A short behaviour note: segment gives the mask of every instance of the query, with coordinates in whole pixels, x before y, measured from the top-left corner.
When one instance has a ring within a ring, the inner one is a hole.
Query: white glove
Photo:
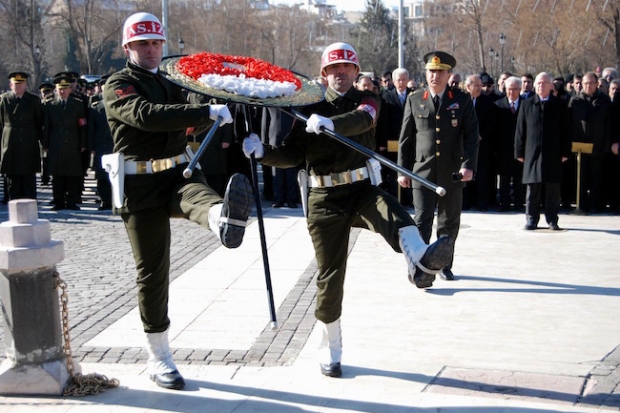
[[[220,125],[220,127],[226,124],[233,122],[232,116],[227,106],[228,105],[216,104],[209,105],[210,114],[209,118],[215,121],[220,117],[222,118]]]
[[[242,149],[244,153],[247,158],[251,158],[251,155],[254,154],[255,158],[262,158],[264,155],[264,150],[263,145],[258,136],[254,133],[253,133],[243,140],[242,145]]]
[[[333,131],[334,129],[334,125],[331,119],[316,114],[312,114],[306,122],[306,132],[310,133],[314,133],[318,134],[322,132],[321,128],[324,128]]]

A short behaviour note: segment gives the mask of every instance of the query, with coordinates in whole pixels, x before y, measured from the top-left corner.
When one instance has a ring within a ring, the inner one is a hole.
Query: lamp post
[[[183,55],[183,51],[185,47],[185,43],[182,38],[179,38],[178,44],[179,50],[179,54]]]
[[[34,48],[34,78],[36,82],[40,82],[40,78],[41,64],[41,49],[39,45],[37,43]]]
[[[506,41],[506,37],[504,33],[502,32],[500,35],[499,39],[501,47],[501,63],[500,61],[501,72],[505,71],[504,70],[504,46]]]
[[[499,57],[500,57],[498,52],[496,52],[494,57],[495,61],[495,66],[496,72],[499,72],[499,66],[498,61],[499,63]],[[500,78],[499,77],[499,73],[496,73],[496,79]]]
[[[489,49],[490,65],[490,74],[492,74],[494,73],[493,66],[493,60],[495,52],[496,51],[492,48]]]

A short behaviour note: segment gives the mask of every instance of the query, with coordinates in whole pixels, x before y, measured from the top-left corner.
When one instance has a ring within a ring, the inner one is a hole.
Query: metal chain
[[[63,352],[66,358],[66,362],[67,368],[70,378],[63,391],[63,396],[83,396],[93,394],[97,394],[109,388],[117,387],[120,383],[118,379],[109,379],[104,375],[100,375],[96,373],[85,375],[75,372],[70,344],[70,340],[68,314],[68,304],[67,285],[60,277],[58,272],[54,271],[53,275],[56,279],[55,289],[61,288],[60,298],[63,344]]]

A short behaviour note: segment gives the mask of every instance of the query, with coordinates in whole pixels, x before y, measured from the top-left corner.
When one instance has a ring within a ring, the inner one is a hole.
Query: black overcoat
[[[567,107],[565,102],[551,95],[548,101],[544,103],[544,110],[540,97],[537,95],[529,99],[523,100],[518,115],[515,136],[515,158],[524,158],[523,184],[536,183],[562,183],[562,157],[571,157],[571,140]]]

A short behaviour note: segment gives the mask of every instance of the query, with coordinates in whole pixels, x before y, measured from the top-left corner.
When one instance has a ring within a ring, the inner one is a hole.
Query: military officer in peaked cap
[[[462,194],[463,182],[472,180],[476,169],[478,150],[478,123],[472,101],[467,94],[459,90],[447,87],[452,68],[456,66],[456,58],[440,50],[424,55],[427,87],[409,95],[406,102],[403,121],[399,141],[398,164],[445,188],[447,192],[445,196],[439,197],[432,191],[404,176],[398,177],[399,184],[404,187],[413,187],[414,220],[424,241],[428,243],[431,236],[435,208],[438,208],[437,237],[446,235],[455,241],[459,230],[462,205]],[[452,261],[439,273],[445,280],[453,280]],[[419,271],[419,277],[426,277],[430,287],[436,276]],[[459,173],[463,177],[459,180],[453,179],[453,175]]]
[[[0,97],[0,122],[2,128],[0,172],[5,175],[8,186],[8,199],[14,199],[25,198],[36,199],[36,174],[41,169],[39,142],[42,136],[43,114],[40,98],[26,90],[28,74],[24,72],[14,72],[9,74],[10,90]]]

